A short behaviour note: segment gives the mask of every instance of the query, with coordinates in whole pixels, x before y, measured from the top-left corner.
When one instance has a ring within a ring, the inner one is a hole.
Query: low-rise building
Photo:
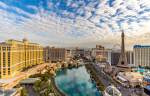
[[[143,82],[144,84],[143,83],[144,87],[144,90],[146,94],[150,95],[150,72],[147,72],[144,76]]]
[[[150,85],[150,72],[148,72],[144,74],[144,77],[143,82],[145,86]]]
[[[116,77],[120,82],[126,86],[130,85],[130,86],[134,87],[138,85],[142,85],[143,83],[143,76],[138,72],[119,72],[117,76]]]

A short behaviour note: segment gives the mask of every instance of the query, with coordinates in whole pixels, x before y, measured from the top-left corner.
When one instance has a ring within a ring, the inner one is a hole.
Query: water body
[[[91,80],[90,75],[87,71],[85,67],[86,66],[82,66],[82,67],[70,69],[61,69],[61,70],[57,72],[55,79],[56,86],[64,93],[68,96],[102,96],[101,94],[96,87],[96,86],[95,82]]]

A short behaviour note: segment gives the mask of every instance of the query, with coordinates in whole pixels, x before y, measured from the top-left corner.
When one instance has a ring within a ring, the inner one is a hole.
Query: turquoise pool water
[[[63,69],[57,72],[55,79],[56,86],[63,92],[68,96],[101,96],[100,92],[98,91],[96,87],[95,82],[90,79],[90,76],[85,67],[86,66],[82,66],[82,67],[70,69]]]
[[[137,67],[136,72],[144,72],[147,71],[143,68],[138,68]]]
[[[150,69],[148,69],[141,67],[142,68],[137,67],[135,68],[131,68],[136,72],[144,73],[150,71]]]

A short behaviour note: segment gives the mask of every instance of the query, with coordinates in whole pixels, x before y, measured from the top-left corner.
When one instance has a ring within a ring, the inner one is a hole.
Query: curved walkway
[[[101,91],[104,91],[105,87],[106,87],[101,80],[101,78],[100,78],[95,70],[95,68],[91,65],[93,64],[87,64],[85,65],[87,69],[88,70],[89,70],[91,75],[97,84],[97,88]]]
[[[53,90],[56,96],[67,96],[65,94],[58,89],[55,83],[55,81],[53,77],[51,78],[49,79],[51,79],[51,83],[53,88]]]

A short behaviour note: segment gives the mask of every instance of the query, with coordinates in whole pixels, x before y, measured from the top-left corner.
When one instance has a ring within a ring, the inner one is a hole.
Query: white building
[[[122,84],[126,86],[129,85],[133,87],[139,85],[141,85],[143,81],[143,77],[140,73],[136,72],[119,72],[117,76],[116,77]]]
[[[143,66],[150,66],[150,46],[149,46],[135,45],[133,49],[134,53],[134,65],[136,66],[140,66],[138,65]]]

